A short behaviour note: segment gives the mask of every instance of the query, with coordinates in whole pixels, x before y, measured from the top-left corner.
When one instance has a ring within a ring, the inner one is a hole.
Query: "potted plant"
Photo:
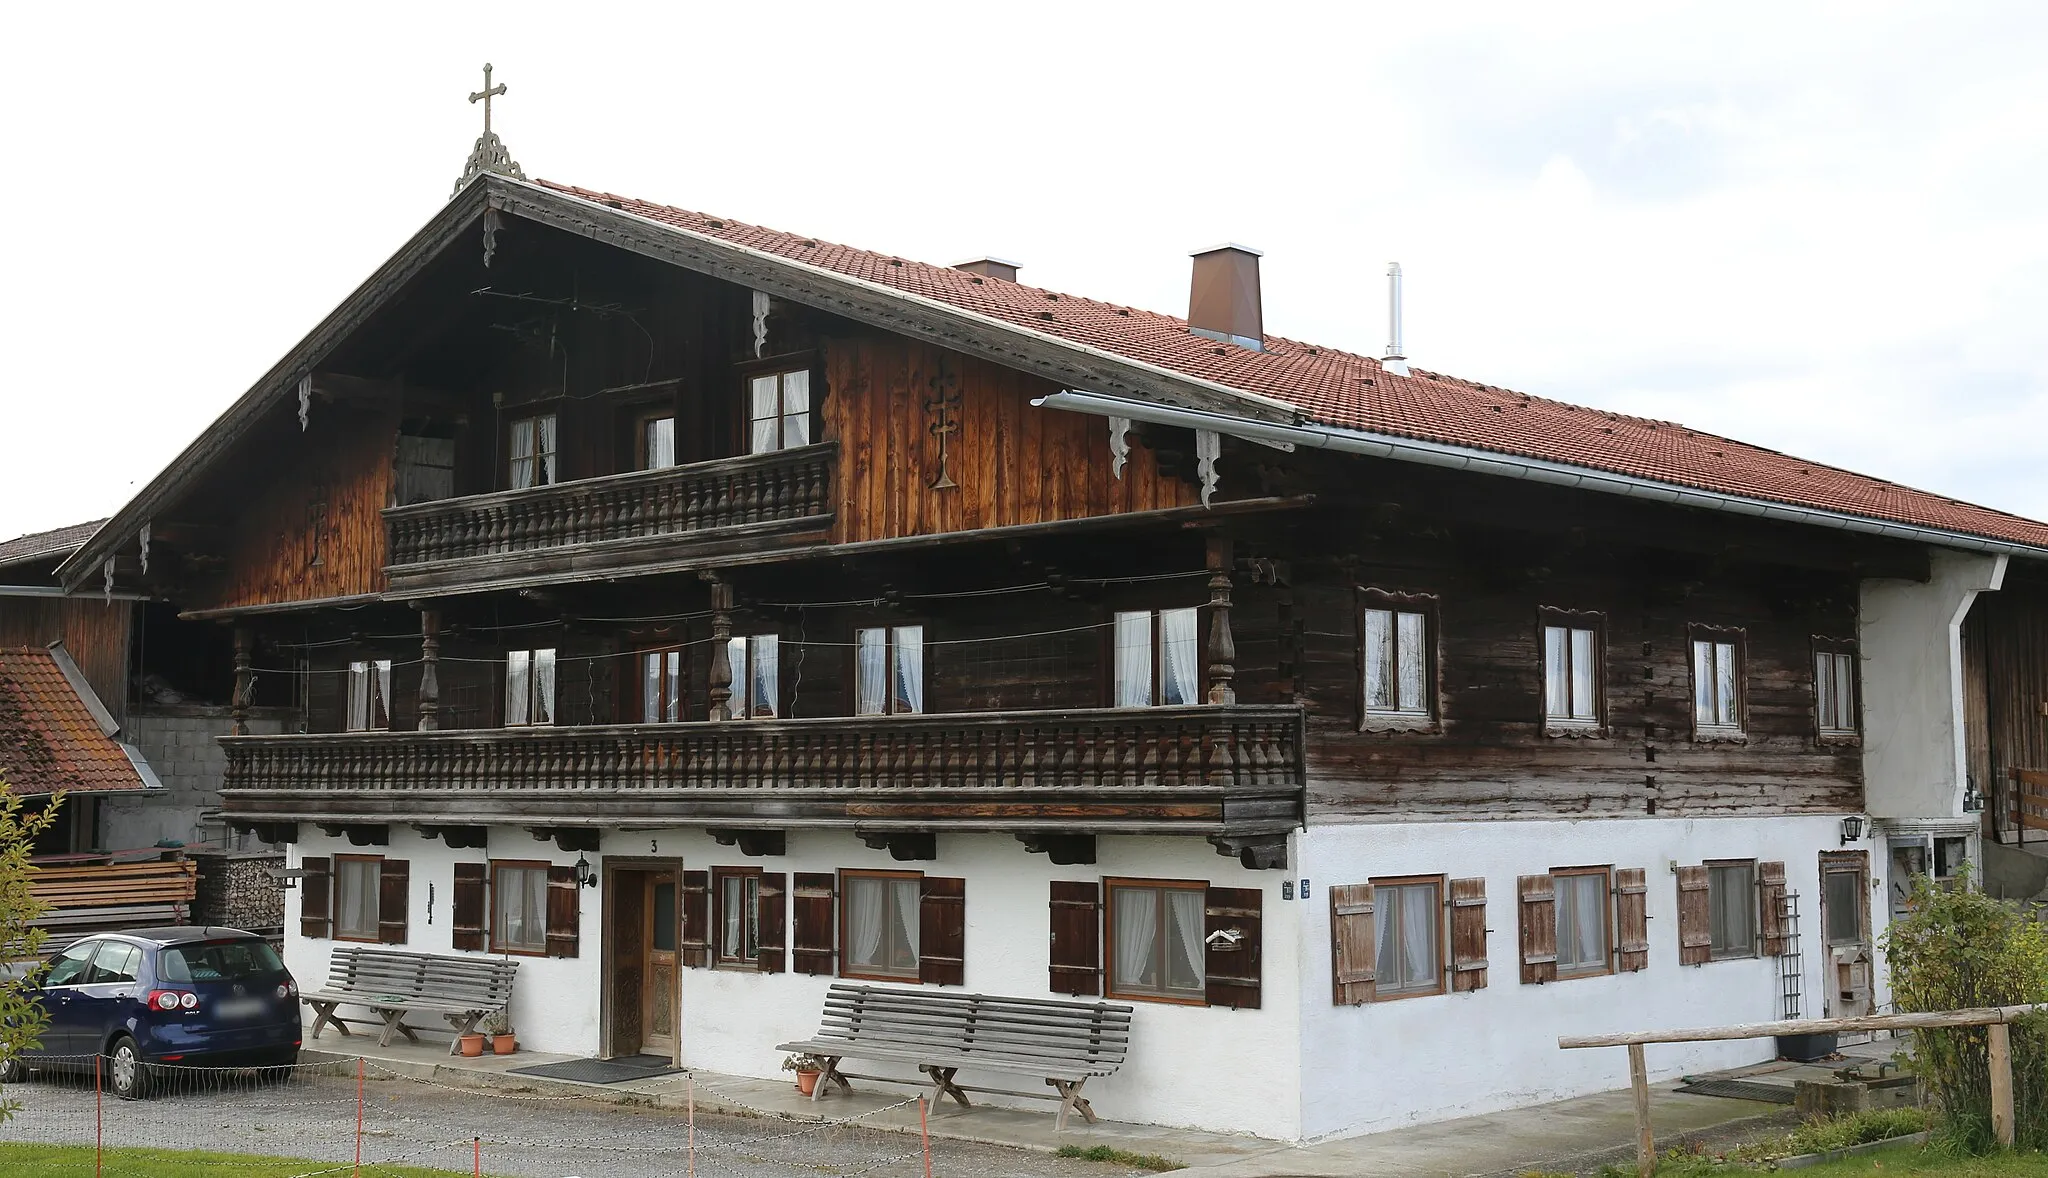
[[[516,1052],[516,1038],[512,1030],[507,1011],[500,1010],[489,1013],[481,1022],[479,1029],[484,1036],[490,1039],[493,1053],[497,1055],[507,1055]]]
[[[482,1054],[485,1041],[484,1035],[476,1031],[469,1031],[458,1036],[458,1046],[461,1055],[467,1057],[477,1057]]]
[[[800,1053],[787,1056],[782,1063],[782,1070],[795,1072],[797,1076],[797,1086],[801,1094],[807,1097],[813,1095],[819,1078],[826,1068],[826,1062],[814,1054]]]

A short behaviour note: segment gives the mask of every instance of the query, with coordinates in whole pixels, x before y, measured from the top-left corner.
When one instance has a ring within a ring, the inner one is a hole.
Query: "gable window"
[[[495,951],[512,953],[545,954],[547,950],[547,911],[548,865],[543,862],[513,862],[493,861],[492,866],[492,946]]]
[[[1544,713],[1547,727],[1584,729],[1597,728],[1600,722],[1602,679],[1602,634],[1598,615],[1547,610],[1543,611]]]
[[[391,727],[390,708],[392,665],[391,660],[357,660],[350,663],[348,671],[348,702],[347,731],[387,730]]]
[[[1110,996],[1199,1003],[1205,1001],[1205,928],[1207,883],[1195,881],[1127,880],[1107,880],[1106,930]]]
[[[682,652],[678,649],[644,651],[638,656],[641,704],[640,720],[644,723],[675,723],[682,719]]]
[[[806,446],[811,442],[809,369],[755,375],[750,378],[750,453],[758,454]]]
[[[641,468],[647,470],[665,469],[676,465],[675,427],[676,421],[672,414],[642,418],[640,433]]]
[[[920,877],[914,874],[849,870],[841,873],[843,976],[916,981],[919,977]]]
[[[1121,611],[1114,614],[1114,707],[1194,704],[1200,702],[1197,609],[1190,607],[1164,610]]]
[[[1692,636],[1692,684],[1695,735],[1729,737],[1742,735],[1743,695],[1743,634],[1736,630],[1696,627]]]
[[[1382,998],[1440,993],[1442,989],[1442,884],[1439,878],[1372,881],[1379,913],[1376,994]]]
[[[1602,866],[1553,870],[1556,929],[1556,975],[1561,978],[1609,972],[1610,910],[1610,868]]]
[[[333,891],[334,935],[338,940],[379,941],[379,902],[381,887],[381,856],[334,856],[333,867]]]
[[[719,868],[713,870],[716,934],[716,962],[723,965],[741,965],[758,968],[760,945],[760,894],[761,874],[757,869]]]
[[[924,712],[923,629],[921,625],[863,628],[857,631],[856,701],[858,715],[908,714]]]
[[[1368,590],[1361,620],[1364,713],[1367,726],[1405,726],[1433,721],[1435,713],[1433,674],[1434,640],[1430,599]]]
[[[560,480],[557,462],[557,427],[555,414],[545,414],[516,419],[511,422],[508,437],[508,468],[510,489],[523,489],[554,484]]]
[[[517,650],[508,652],[506,666],[505,726],[552,725],[555,721],[555,683],[556,651],[550,648],[529,651]]]
[[[779,639],[774,633],[730,638],[728,642],[728,654],[731,677],[731,707],[733,718],[775,718],[779,713]]]
[[[1755,863],[1751,860],[1708,862],[1708,908],[1710,940],[1710,958],[1716,959],[1748,957],[1756,955],[1756,922],[1758,906]]]
[[[1817,731],[1822,738],[1842,739],[1855,737],[1859,731],[1855,650],[1852,644],[1839,641],[1815,639],[1815,684]]]

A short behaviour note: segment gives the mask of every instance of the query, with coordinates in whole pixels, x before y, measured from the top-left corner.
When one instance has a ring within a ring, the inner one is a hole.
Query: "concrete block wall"
[[[210,817],[218,810],[226,758],[216,739],[228,733],[232,722],[226,707],[186,706],[131,709],[121,737],[139,748],[165,787],[161,790],[105,797],[102,809],[103,845],[115,850],[150,847],[165,839],[187,845],[238,840]],[[249,730],[252,734],[279,734],[293,729],[295,719],[288,713],[264,712],[250,715]],[[232,846],[228,849],[258,850],[254,843],[246,847]]]

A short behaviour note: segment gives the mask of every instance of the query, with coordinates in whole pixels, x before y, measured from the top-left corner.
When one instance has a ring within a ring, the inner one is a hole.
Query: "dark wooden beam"
[[[1056,865],[1084,865],[1097,863],[1096,839],[1093,835],[1031,831],[1018,833],[1016,837],[1024,846],[1027,852],[1047,854],[1050,862]]]
[[[488,847],[488,827],[479,825],[436,825],[415,823],[412,828],[425,839],[439,838],[451,849],[479,849]]]
[[[595,852],[599,850],[599,832],[592,828],[571,826],[529,827],[534,840],[544,842],[552,840],[560,851]]]
[[[1208,840],[1220,854],[1238,859],[1245,868],[1254,870],[1271,869],[1286,869],[1288,865],[1287,837],[1285,833],[1246,836],[1234,835],[1211,835]]]
[[[894,860],[901,862],[936,860],[936,834],[929,832],[856,830],[857,835],[870,849],[886,849]]]
[[[766,829],[709,828],[707,831],[719,845],[728,846],[737,845],[742,854],[751,857],[781,856],[786,854],[786,831]]]
[[[387,846],[389,842],[389,825],[381,823],[321,823],[321,829],[328,837],[345,837],[353,846]]]

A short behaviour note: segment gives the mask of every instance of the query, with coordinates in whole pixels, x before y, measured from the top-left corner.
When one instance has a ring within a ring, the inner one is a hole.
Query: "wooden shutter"
[[[809,975],[832,975],[835,971],[834,950],[836,930],[835,909],[837,876],[832,873],[796,873],[794,877],[793,918],[793,972]]]
[[[457,950],[485,951],[487,947],[486,926],[486,895],[487,865],[482,863],[456,863],[454,869],[451,903],[452,947]]]
[[[1681,965],[1699,965],[1711,960],[1712,941],[1709,896],[1709,870],[1705,865],[1681,866],[1677,872],[1678,900],[1678,924]]]
[[[1262,923],[1262,893],[1259,889],[1207,888],[1205,934],[1208,938],[1205,955],[1205,998],[1211,1006],[1228,1006],[1234,1009],[1260,1009],[1261,1003]],[[1241,932],[1235,943],[1213,934],[1235,929]]]
[[[1101,885],[1093,881],[1051,881],[1050,886],[1049,912],[1050,934],[1049,967],[1049,987],[1051,992],[1079,996],[1098,996],[1101,992]]]
[[[580,890],[574,866],[556,866],[547,867],[546,910],[546,949],[549,957],[572,958],[579,956],[580,938]]]
[[[1614,874],[1615,914],[1617,966],[1622,973],[1644,970],[1648,963],[1647,894],[1646,873],[1644,869],[1617,869]]]
[[[1760,934],[1762,956],[1782,956],[1789,947],[1789,932],[1785,917],[1786,869],[1782,861],[1757,863],[1757,884],[1759,907],[1758,927]]]
[[[1556,922],[1554,881],[1548,874],[1518,877],[1521,980],[1522,984],[1541,984],[1556,980]]]
[[[1485,880],[1480,878],[1450,880],[1450,936],[1452,955],[1452,992],[1468,992],[1487,986],[1488,968]]]
[[[384,944],[405,944],[407,940],[409,885],[409,862],[404,860],[384,859],[379,863],[378,910],[378,941]]]
[[[759,876],[758,890],[757,943],[758,950],[757,969],[764,973],[779,973],[784,971],[787,934],[785,887],[785,873],[764,873]]]
[[[709,942],[709,880],[708,871],[683,871],[681,886],[682,910],[683,919],[679,958],[684,967],[708,967],[710,963]]]
[[[327,857],[303,857],[301,866],[304,873],[299,882],[301,893],[301,934],[306,937],[327,938],[331,936],[332,920],[331,887],[331,860]]]
[[[964,879],[924,876],[920,882],[919,980],[923,983],[941,985],[964,985]]]
[[[1335,885],[1328,890],[1331,919],[1331,935],[1333,966],[1333,1003],[1337,1005],[1360,1005],[1374,1000],[1376,984],[1376,939],[1375,896],[1373,884]]]

